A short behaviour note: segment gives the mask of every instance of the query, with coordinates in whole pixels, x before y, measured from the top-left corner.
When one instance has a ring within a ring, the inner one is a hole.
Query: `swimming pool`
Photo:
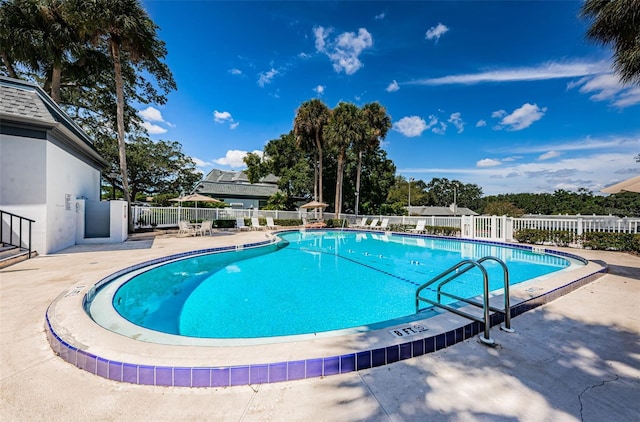
[[[273,234],[254,231],[184,239],[158,238],[145,248],[142,254],[147,260],[137,259],[138,254],[126,254],[122,269],[101,279],[93,278],[98,272],[79,274],[74,283],[54,300],[47,309],[44,323],[45,333],[53,352],[66,362],[89,373],[115,381],[145,385],[188,387],[224,387],[278,382],[349,373],[418,357],[475,337],[486,328],[482,322],[473,321],[449,312],[427,311],[381,324],[323,333],[252,339],[222,339],[200,338],[168,334],[142,328],[120,317],[108,299],[103,309],[110,309],[114,317],[106,328],[99,326],[86,311],[88,306],[101,296],[95,293],[113,287],[113,281],[125,275],[131,277],[169,262],[216,252],[232,252],[273,245]],[[441,238],[452,242],[451,247],[464,257],[495,255],[503,246],[516,251],[507,252],[515,256],[522,252],[532,252],[534,259],[548,254],[569,259],[572,264],[567,268],[517,284],[510,290],[512,318],[560,297],[590,283],[606,273],[606,267],[572,253],[535,246],[483,241],[465,241],[463,245],[452,245],[460,239]],[[434,236],[405,234],[405,241],[428,244]],[[494,326],[503,322],[503,314],[492,313],[489,325]],[[140,250],[136,243],[122,245],[124,250]],[[368,232],[369,238],[380,234]],[[519,331],[517,319],[513,328]],[[502,300],[498,291],[495,300]]]
[[[496,256],[508,265],[512,285],[549,274],[569,266],[570,262],[563,257],[496,245],[448,239],[381,233],[327,230],[323,231],[298,231],[281,233],[279,242],[260,247],[182,257],[124,274],[110,281],[89,303],[87,308],[93,319],[105,328],[147,340],[171,343],[178,337],[225,339],[276,338],[300,335],[339,334],[347,330],[370,330],[389,326],[404,318],[416,317],[415,292],[420,285],[464,259],[476,260],[485,256]],[[468,298],[480,295],[483,287],[478,271],[470,271],[447,286],[449,292]],[[502,267],[487,262],[491,291],[499,293],[502,286]]]

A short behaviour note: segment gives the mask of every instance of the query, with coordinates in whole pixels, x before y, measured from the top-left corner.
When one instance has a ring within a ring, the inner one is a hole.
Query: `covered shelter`
[[[614,194],[619,193],[624,191],[631,192],[640,193],[640,175],[631,178],[602,189],[601,192],[605,193]]]
[[[35,221],[32,227],[32,249],[41,254],[49,254],[79,243],[115,243],[127,239],[126,201],[100,202],[100,180],[102,171],[108,164],[95,148],[89,136],[36,84],[11,78],[0,76],[0,210]],[[11,223],[3,217],[3,234],[11,231]]]

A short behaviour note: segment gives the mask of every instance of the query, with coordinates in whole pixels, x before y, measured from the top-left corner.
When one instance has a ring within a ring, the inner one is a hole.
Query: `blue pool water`
[[[565,258],[499,246],[453,240],[347,231],[298,231],[279,234],[283,241],[274,245],[252,249],[203,255],[170,262],[137,275],[118,288],[113,298],[113,305],[119,314],[136,325],[165,333],[204,338],[253,338],[315,333],[361,326],[369,326],[415,314],[415,292],[418,286],[464,259],[476,259],[490,255],[502,259],[509,267],[511,285],[547,274],[569,266]],[[482,278],[475,268],[449,284],[446,290],[464,297],[474,297],[482,292]],[[485,266],[490,276],[490,290],[502,289],[502,268],[496,263],[486,261]]]

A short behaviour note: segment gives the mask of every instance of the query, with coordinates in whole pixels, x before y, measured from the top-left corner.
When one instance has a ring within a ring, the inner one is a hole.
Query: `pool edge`
[[[126,362],[97,355],[88,351],[88,347],[74,345],[71,336],[67,337],[60,330],[56,331],[51,321],[51,312],[56,300],[47,309],[45,316],[45,332],[52,350],[63,359],[77,367],[99,376],[116,381],[144,385],[191,387],[224,387],[253,384],[272,383],[341,374],[384,365],[419,356],[436,351],[473,337],[482,332],[484,324],[476,322],[469,322],[465,324],[434,335],[429,335],[392,345],[332,356],[258,364],[219,366],[180,366],[148,365]],[[514,317],[565,295],[597,279],[607,272],[607,267],[600,266],[597,270],[583,275],[574,280],[523,300],[511,307],[511,316]],[[569,253],[546,249],[545,252],[576,259],[587,262],[583,257]],[[503,315],[492,313],[490,326],[494,326],[503,322]],[[500,242],[487,242],[491,244],[513,247],[516,245]],[[517,245],[519,248],[534,250],[533,246]]]

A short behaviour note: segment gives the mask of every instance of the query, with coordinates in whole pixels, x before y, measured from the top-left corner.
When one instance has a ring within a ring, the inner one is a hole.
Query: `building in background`
[[[268,175],[251,185],[245,171],[226,171],[217,169],[213,169],[195,187],[194,192],[213,197],[222,200],[234,208],[245,209],[260,209],[266,206],[268,199],[277,192],[279,191],[277,183],[279,179],[273,175]]]

